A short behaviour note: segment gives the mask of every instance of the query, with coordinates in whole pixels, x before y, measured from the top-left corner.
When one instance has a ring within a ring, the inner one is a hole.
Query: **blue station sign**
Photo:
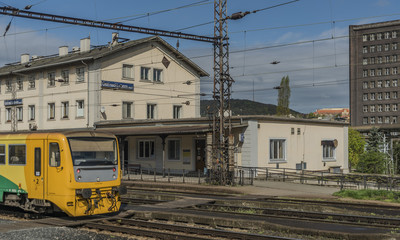
[[[4,100],[4,105],[7,106],[11,106],[22,105],[23,103],[22,99],[14,99],[10,100]]]
[[[102,80],[102,88],[106,88],[110,89],[119,90],[134,91],[134,84],[126,83],[117,82],[109,81]]]

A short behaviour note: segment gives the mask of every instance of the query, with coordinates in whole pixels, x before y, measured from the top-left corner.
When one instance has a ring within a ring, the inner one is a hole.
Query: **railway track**
[[[295,239],[293,238],[274,236],[228,231],[216,229],[210,229],[190,226],[186,226],[153,222],[138,220],[119,218],[117,219],[108,219],[107,221],[103,221],[99,223],[91,222],[81,225],[81,227],[98,230],[115,232],[137,236],[150,237],[160,239],[181,239],[194,240],[223,239],[250,239],[259,240],[280,239],[284,240]]]

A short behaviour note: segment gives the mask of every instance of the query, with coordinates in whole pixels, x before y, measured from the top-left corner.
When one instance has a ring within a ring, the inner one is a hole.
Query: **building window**
[[[373,34],[370,34],[370,41],[374,41],[375,39],[375,34],[371,33]]]
[[[377,45],[377,52],[381,52],[382,50],[382,45]]]
[[[371,69],[370,72],[370,76],[375,76],[375,69]]]
[[[16,107],[16,113],[17,121],[23,121],[23,108],[21,105],[20,107]]]
[[[363,42],[369,41],[368,40],[368,36],[369,35],[365,34],[363,36]]]
[[[363,77],[368,77],[368,70],[363,70]]]
[[[384,45],[384,51],[389,51],[390,44],[388,43]]]
[[[61,79],[63,84],[69,84],[69,70],[62,70],[61,73]]]
[[[390,99],[390,92],[385,92],[385,98],[386,100]]]
[[[397,123],[397,116],[393,116],[392,119],[392,123],[395,124]]]
[[[23,89],[23,77],[17,77],[17,89],[18,91],[22,91]]]
[[[164,72],[160,69],[153,69],[153,81],[156,82],[162,82],[162,74],[163,76],[162,72]]]
[[[377,40],[381,40],[382,38],[382,33],[377,33]]]
[[[392,74],[395,75],[398,73],[398,68],[397,67],[393,67],[392,70]]]
[[[370,46],[370,52],[373,53],[375,52],[375,45],[371,45],[373,46]]]
[[[368,59],[367,58],[363,58],[363,65],[367,65],[368,63]]]
[[[368,112],[368,107],[369,106],[365,105],[363,107],[363,112]]]
[[[368,99],[368,95],[369,94],[365,93],[363,95],[363,101],[367,101]]]
[[[85,80],[85,68],[83,67],[79,67],[81,68],[76,68],[76,81],[79,82],[84,82]]]
[[[325,140],[321,141],[321,142],[323,153],[323,160],[326,161],[330,161],[335,160],[335,152],[336,148],[335,146],[335,142],[331,140]]]
[[[12,80],[6,80],[6,92],[11,92],[12,90]]]
[[[35,87],[35,75],[29,75],[28,80],[29,85],[28,88],[30,89],[34,89]]]
[[[375,81],[371,81],[370,83],[370,87],[371,89],[375,88]]]
[[[132,118],[132,107],[133,103],[131,102],[123,102],[122,107],[123,105],[122,113],[122,117],[123,119]]]
[[[382,80],[378,80],[377,83],[377,87],[380,88],[382,87]]]
[[[69,102],[67,101],[63,102],[61,102],[61,114],[63,119],[65,119],[69,118]]]
[[[150,75],[149,77],[150,73],[150,68],[146,67],[141,67],[141,80],[150,80]]]
[[[378,65],[379,64],[382,64],[383,63],[383,59],[380,55],[377,60]]]
[[[180,148],[181,141],[179,140],[168,140],[168,159],[171,160],[180,160]]]
[[[385,63],[390,63],[390,56],[385,56]]]
[[[0,164],[3,165],[5,164],[5,145],[3,144],[1,145],[0,146]]]
[[[364,81],[363,84],[363,89],[367,89],[368,87],[368,82]]]
[[[147,104],[147,119],[155,119],[156,115],[156,104]]]
[[[390,118],[391,117],[387,116],[385,118],[385,124],[389,124],[390,122]]]
[[[383,117],[382,116],[378,116],[378,121],[377,119],[378,123],[378,124],[382,124],[383,120]]]
[[[12,109],[10,108],[6,108],[6,117],[5,115],[6,119],[6,122],[11,122]]]
[[[55,86],[55,72],[51,72],[49,73],[48,74],[48,86]]]
[[[390,87],[390,80],[386,80],[385,83],[385,87]]]
[[[378,69],[377,70],[377,76],[381,76],[382,74],[382,69],[380,68]]]
[[[391,38],[390,37],[390,32],[385,32],[384,34],[384,38],[387,39]]]
[[[385,111],[388,112],[390,111],[390,104],[385,104]]]
[[[390,75],[390,68],[385,68],[384,75],[386,76]]]
[[[392,50],[397,50],[398,46],[398,43],[392,43]]]
[[[392,62],[395,63],[397,62],[397,55],[393,55],[392,58]]]
[[[393,80],[392,81],[392,87],[397,87],[398,85],[398,81],[399,80],[395,79]]]
[[[375,93],[371,93],[370,96],[370,100],[375,100]]]
[[[134,73],[133,69],[134,71],[133,65],[123,64],[122,71],[122,78],[133,79],[134,77]]]
[[[397,38],[397,31],[392,31],[392,38]]]
[[[383,106],[384,105],[380,104],[378,106],[378,112],[382,112],[383,108]]]
[[[181,116],[182,106],[173,106],[173,117],[174,119],[178,119],[182,117]]]
[[[375,57],[371,57],[370,60],[370,64],[375,64]]]
[[[368,48],[369,47],[365,46],[363,48],[363,53],[368,53]]]
[[[29,105],[28,108],[28,116],[29,120],[35,120],[35,105]]]
[[[375,105],[371,105],[370,108],[370,112],[375,112]]]
[[[10,144],[9,147],[8,152],[9,157],[8,160],[10,165],[22,165],[26,164],[26,145],[23,144],[19,145],[15,144]]]
[[[84,102],[83,100],[80,100],[76,101],[76,117],[84,117]]]
[[[378,93],[377,94],[377,100],[382,100],[382,93],[380,92]]]
[[[397,104],[393,104],[392,107],[392,111],[398,111],[398,105]]]
[[[153,140],[139,140],[138,143],[138,158],[145,159],[143,158],[151,159],[149,158],[154,158],[155,150],[155,141]]]
[[[270,160],[273,161],[286,161],[286,140],[284,139],[270,139]]]
[[[366,117],[363,118],[363,123],[364,125],[368,124],[368,118]]]
[[[55,119],[55,103],[48,103],[48,119]]]
[[[371,117],[370,120],[370,124],[375,124],[375,117]]]
[[[397,99],[398,95],[397,92],[392,92],[392,99]]]

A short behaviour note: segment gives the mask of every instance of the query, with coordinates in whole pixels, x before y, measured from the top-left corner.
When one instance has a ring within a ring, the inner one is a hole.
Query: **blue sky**
[[[278,85],[283,76],[289,75],[292,93],[289,106],[295,110],[306,113],[314,111],[319,108],[332,107],[349,107],[348,72],[348,26],[373,22],[396,20],[400,18],[400,3],[395,0],[300,0],[293,3],[248,15],[241,20],[229,21],[228,26],[230,41],[230,72],[235,81],[232,98],[254,100],[259,102],[277,104],[277,91],[271,88]],[[124,21],[123,24],[174,31],[178,30],[186,33],[213,36],[213,24],[205,24],[213,21],[213,0],[149,0],[145,1],[121,0],[110,1],[100,0],[69,1],[53,0],[0,0],[0,6],[10,5],[21,9],[28,5],[34,5],[31,10],[45,13],[114,22]],[[71,48],[79,45],[79,39],[90,36],[92,45],[106,45],[111,39],[112,30],[98,29],[18,18],[13,18],[11,27],[6,36],[2,37],[5,28],[12,17],[0,15],[0,65],[19,60],[22,53],[28,53],[32,55],[48,55],[58,53],[58,46],[67,45]],[[211,44],[180,39],[179,50],[207,71],[212,77],[202,81],[201,91],[210,94],[212,90],[212,78],[213,50]],[[257,10],[291,1],[286,0],[228,0],[228,13]],[[143,34],[120,32],[120,36],[131,39],[144,38]],[[165,38],[174,47],[178,39]],[[276,60],[281,62],[276,65],[269,64]],[[196,25],[202,26],[189,28]]]

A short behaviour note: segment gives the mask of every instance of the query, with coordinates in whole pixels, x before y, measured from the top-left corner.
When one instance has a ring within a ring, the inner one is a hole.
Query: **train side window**
[[[50,143],[49,146],[49,165],[52,167],[59,167],[60,165],[60,152],[58,143]]]
[[[0,145],[0,164],[5,164],[5,145]]]
[[[34,163],[34,172],[35,176],[41,176],[41,149],[39,148],[35,148],[34,155],[35,156]]]
[[[23,144],[15,145],[10,144],[8,152],[9,158],[8,157],[9,165],[22,165],[26,164],[26,145]]]

